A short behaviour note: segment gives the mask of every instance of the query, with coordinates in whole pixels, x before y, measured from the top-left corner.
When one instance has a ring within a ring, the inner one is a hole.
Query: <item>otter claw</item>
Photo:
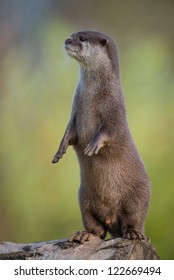
[[[134,240],[146,240],[146,237],[142,233],[132,229],[130,230],[129,230],[124,234],[123,238],[127,239],[131,240],[129,239]]]
[[[85,148],[84,153],[85,155],[92,156],[94,154],[98,154],[99,150],[99,147],[97,145],[91,144],[87,144],[89,145]]]
[[[58,162],[63,156],[63,154],[61,153],[57,153],[54,157],[52,161],[53,164]]]
[[[59,158],[55,157],[54,157],[52,161],[53,164],[58,162],[59,160]]]
[[[76,241],[81,243],[82,244],[86,241],[90,241],[94,239],[94,238],[98,238],[98,236],[90,232],[86,231],[79,231],[77,232],[70,237],[68,241],[71,242]]]

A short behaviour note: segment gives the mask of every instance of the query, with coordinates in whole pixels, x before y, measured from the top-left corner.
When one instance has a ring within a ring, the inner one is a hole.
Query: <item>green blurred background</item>
[[[173,54],[174,44],[174,2],[167,0],[142,1],[138,0],[124,1],[109,1],[89,0],[84,2],[77,0],[72,1],[40,0],[34,1],[8,0],[0,2],[0,129],[1,136],[0,155],[0,239],[22,243],[67,237],[75,231],[82,228],[81,218],[77,196],[79,181],[79,169],[76,157],[72,148],[68,149],[67,153],[58,165],[52,165],[51,161],[63,134],[69,118],[73,94],[78,77],[78,68],[77,63],[68,57],[63,49],[64,40],[73,32],[85,29],[91,29],[107,33],[116,40],[119,48],[122,84],[126,99],[128,120],[134,139],[146,165],[152,184],[152,194],[149,212],[146,224],[146,233],[150,238],[162,259],[174,259],[174,162],[174,132],[173,128],[174,120],[174,58]]]

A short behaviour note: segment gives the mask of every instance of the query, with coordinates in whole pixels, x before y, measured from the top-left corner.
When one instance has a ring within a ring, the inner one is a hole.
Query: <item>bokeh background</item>
[[[75,231],[82,228],[81,218],[77,196],[79,181],[79,169],[75,154],[71,146],[58,165],[52,165],[51,161],[63,134],[69,118],[73,94],[78,77],[78,68],[77,63],[68,57],[63,49],[64,40],[73,32],[86,29],[91,29],[107,33],[116,40],[119,48],[122,84],[126,98],[128,121],[135,141],[146,165],[152,184],[152,194],[149,212],[146,224],[146,233],[150,238],[162,259],[174,259],[174,105],[174,2],[167,0],[142,1],[138,0],[112,1],[92,0],[84,1],[32,0],[28,1],[18,0],[0,1],[0,134],[0,239],[22,243],[67,237]]]

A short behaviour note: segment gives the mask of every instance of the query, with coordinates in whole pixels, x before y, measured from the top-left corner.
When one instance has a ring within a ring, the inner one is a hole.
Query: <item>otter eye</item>
[[[102,46],[105,46],[108,42],[108,40],[106,39],[102,39],[100,42]]]
[[[82,36],[82,37],[79,38],[81,42],[87,41],[87,39],[86,38]]]

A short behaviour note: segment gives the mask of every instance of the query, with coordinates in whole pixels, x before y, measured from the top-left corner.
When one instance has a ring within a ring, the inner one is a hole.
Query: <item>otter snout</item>
[[[65,40],[65,45],[71,44],[72,40],[73,39],[69,38]]]
[[[77,40],[72,37],[70,37],[66,39],[64,43],[64,47],[68,54],[69,55],[73,58],[77,60],[78,60],[79,53],[80,51],[80,47],[77,41]]]
[[[71,38],[67,38],[65,41],[64,46],[67,51],[71,48],[68,48],[71,46],[72,40]]]

